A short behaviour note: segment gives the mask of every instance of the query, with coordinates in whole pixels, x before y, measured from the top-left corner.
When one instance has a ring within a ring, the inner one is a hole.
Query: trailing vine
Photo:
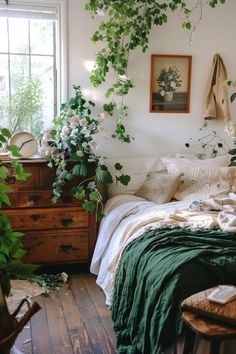
[[[114,83],[107,91],[105,95],[111,101],[104,105],[104,111],[112,115],[115,109],[118,113],[115,132],[112,136],[123,142],[130,143],[133,137],[126,132],[124,121],[128,114],[128,108],[124,102],[124,98],[134,86],[134,81],[128,76],[128,65],[130,53],[137,47],[141,47],[143,53],[147,50],[149,42],[149,36],[152,29],[155,25],[161,26],[168,21],[168,16],[170,11],[178,11],[182,19],[182,26],[184,29],[191,30],[191,39],[193,35],[196,27],[202,17],[202,2],[206,1],[210,7],[214,8],[219,3],[224,4],[225,0],[195,0],[195,4],[192,7],[188,5],[188,0],[129,0],[125,1],[121,0],[89,0],[86,4],[85,9],[91,13],[93,17],[97,15],[105,17],[92,37],[92,42],[103,42],[104,46],[97,54],[95,62],[95,66],[91,74],[90,79],[93,85],[97,87],[105,82],[108,73],[111,71],[115,72],[116,79]],[[191,14],[199,10],[199,17],[197,21],[192,20]]]

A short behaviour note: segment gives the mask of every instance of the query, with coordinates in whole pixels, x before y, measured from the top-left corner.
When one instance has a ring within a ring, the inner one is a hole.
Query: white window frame
[[[58,60],[56,64],[57,76],[56,74],[57,86],[57,114],[60,110],[61,103],[66,102],[68,98],[68,70],[67,47],[67,6],[68,0],[10,0],[8,5],[5,4],[6,1],[0,0],[0,10],[9,10],[12,8],[21,8],[21,9],[25,6],[28,11],[30,8],[30,6],[35,7],[40,9],[40,5],[44,11],[46,8],[50,9],[55,8],[58,15],[58,27],[56,32],[57,38],[56,42],[57,46],[56,51]],[[59,36],[60,40],[57,40]]]

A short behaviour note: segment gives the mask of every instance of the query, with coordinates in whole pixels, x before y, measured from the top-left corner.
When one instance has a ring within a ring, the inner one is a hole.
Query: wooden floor
[[[76,353],[87,354],[91,353],[102,354],[116,353],[116,340],[112,325],[110,310],[105,304],[104,295],[100,288],[96,285],[94,276],[90,274],[81,274],[77,275],[71,275],[69,281],[58,293],[56,292],[47,297],[42,296],[35,298],[42,308],[38,313],[34,315],[28,324],[18,337],[16,343],[15,347],[24,353],[32,354],[71,354]]]

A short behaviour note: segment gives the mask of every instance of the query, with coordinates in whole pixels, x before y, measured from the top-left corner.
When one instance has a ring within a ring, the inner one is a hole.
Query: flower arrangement
[[[176,90],[180,87],[181,87],[182,80],[181,80],[179,71],[176,66],[168,66],[170,67],[163,68],[160,73],[159,77],[157,79],[160,89],[160,95],[163,96],[167,93],[170,92],[176,92]]]
[[[98,146],[94,136],[103,129],[103,121],[108,117],[107,113],[103,112],[97,117],[92,117],[92,111],[95,105],[92,101],[87,101],[83,98],[80,86],[74,86],[75,96],[61,106],[60,116],[54,119],[52,128],[45,131],[41,140],[40,155],[48,160],[48,166],[52,168],[56,168],[56,178],[53,184],[53,197],[52,201],[56,202],[61,195],[64,185],[75,177],[79,176],[84,178],[80,184],[73,187],[72,191],[75,198],[83,200],[83,207],[88,212],[92,212],[96,210],[98,220],[103,217],[102,208],[102,197],[97,186],[100,183],[113,183],[112,177],[107,167],[104,162],[104,158],[97,154]],[[130,176],[122,174],[116,177],[116,181],[126,185],[130,182]],[[91,165],[94,171],[94,175],[90,178],[89,171]],[[117,171],[121,171],[122,167],[118,162],[115,166]],[[74,161],[73,166],[69,165],[67,161]]]

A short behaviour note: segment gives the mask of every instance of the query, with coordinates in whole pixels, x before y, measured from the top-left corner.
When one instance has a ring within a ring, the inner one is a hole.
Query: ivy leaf
[[[11,135],[10,131],[6,128],[2,128],[1,131],[2,135],[3,135],[8,138],[12,137],[11,136]]]
[[[96,168],[96,181],[99,183],[103,183],[108,184],[113,182],[112,177],[110,173],[105,166],[103,166],[103,170],[100,166]]]
[[[97,212],[97,213],[96,217],[98,222],[100,222],[103,218],[105,215],[105,214],[101,212]]]
[[[15,145],[7,145],[7,149],[10,153],[11,151],[12,156],[15,157],[19,157],[23,156],[19,153],[19,148]]]
[[[232,149],[227,152],[231,155],[236,155],[236,148],[234,149]]]
[[[0,179],[6,179],[8,175],[8,170],[5,166],[1,166],[0,169]]]
[[[95,210],[96,206],[96,203],[92,201],[84,201],[82,205],[85,210],[90,213],[91,213]]]
[[[98,191],[94,191],[89,194],[89,199],[92,201],[98,201],[100,198],[100,193]]]
[[[116,163],[114,166],[117,171],[118,169],[118,171],[122,169],[123,167],[120,163]]]
[[[84,199],[86,197],[86,193],[84,188],[83,187],[79,187],[75,192],[74,196],[75,196],[76,199]]]
[[[10,187],[0,182],[0,193],[8,193],[13,191],[14,190]]]
[[[74,176],[79,176],[86,177],[88,172],[88,170],[87,166],[81,163],[82,164],[78,164],[74,166],[72,172]]]
[[[122,184],[126,186],[128,185],[131,179],[132,178],[128,175],[126,175],[122,174],[121,176],[117,177],[116,176],[116,181],[121,183]]]

